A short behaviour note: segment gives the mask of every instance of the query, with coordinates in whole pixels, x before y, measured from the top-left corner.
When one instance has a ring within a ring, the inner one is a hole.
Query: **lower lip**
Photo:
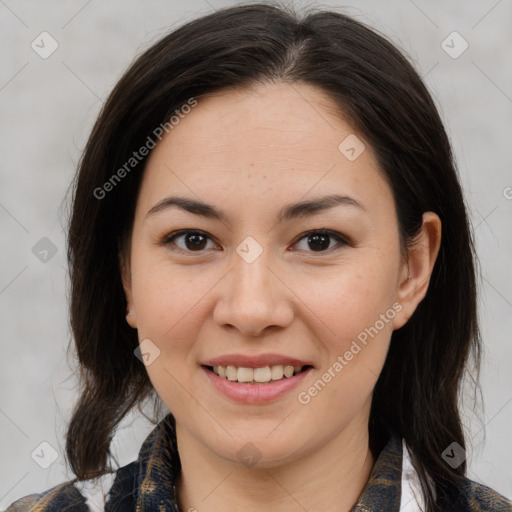
[[[240,403],[251,404],[258,404],[267,403],[278,399],[293,390],[306,376],[313,368],[309,368],[291,377],[260,384],[243,384],[231,381],[220,377],[202,365],[201,369],[216,389],[229,398]]]

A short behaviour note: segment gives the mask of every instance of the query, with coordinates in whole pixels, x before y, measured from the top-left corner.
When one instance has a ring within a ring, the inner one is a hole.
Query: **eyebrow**
[[[343,195],[334,194],[306,201],[285,205],[277,215],[277,221],[280,222],[296,218],[308,216],[339,206],[347,206],[354,207],[363,211],[366,211],[363,205],[351,197]],[[227,214],[214,206],[201,201],[189,198],[177,196],[171,196],[163,199],[153,206],[146,214],[146,218],[161,212],[172,207],[176,207],[202,217],[228,222]]]

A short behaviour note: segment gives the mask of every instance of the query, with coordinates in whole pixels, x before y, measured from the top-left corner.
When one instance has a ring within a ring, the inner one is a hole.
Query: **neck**
[[[375,460],[370,450],[367,428],[345,430],[309,454],[286,464],[264,468],[249,468],[221,458],[203,445],[188,431],[176,425],[177,439],[182,466],[176,485],[180,508],[184,511],[217,512],[224,510],[250,512],[260,511],[264,506],[275,512],[287,511],[321,510],[325,512],[350,511],[357,501],[367,482]]]

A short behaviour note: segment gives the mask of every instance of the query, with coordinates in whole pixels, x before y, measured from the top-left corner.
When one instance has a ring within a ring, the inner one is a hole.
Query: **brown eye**
[[[201,252],[208,248],[208,241],[212,239],[206,233],[196,230],[181,230],[165,237],[161,243],[163,246],[174,246],[173,250],[184,252]],[[349,245],[346,239],[336,232],[325,230],[316,230],[304,234],[294,246],[305,241],[306,247],[298,248],[307,252],[327,252],[337,247]]]
[[[310,231],[300,238],[297,244],[305,239],[307,247],[311,250],[305,249],[301,249],[310,252],[325,252],[333,248],[331,245],[331,240],[335,240],[339,243],[333,245],[334,247],[338,246],[348,245],[347,241],[336,232],[321,230],[323,231]]]
[[[176,246],[179,250],[187,252],[200,252],[206,248],[207,242],[210,238],[204,233],[199,231],[185,230],[170,235],[164,238],[162,242],[163,245],[167,245],[171,244]],[[184,240],[181,245],[175,242],[180,239]]]
[[[184,236],[185,244],[188,249],[195,250],[200,250],[205,248],[206,242],[206,238],[204,235],[196,233],[191,233]]]

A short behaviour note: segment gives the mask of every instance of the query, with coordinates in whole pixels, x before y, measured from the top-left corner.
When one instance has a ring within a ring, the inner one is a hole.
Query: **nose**
[[[292,322],[294,314],[292,299],[293,294],[276,271],[270,268],[269,262],[264,253],[250,264],[237,255],[234,256],[233,266],[221,283],[219,291],[220,296],[215,306],[213,317],[216,324],[222,327],[228,327],[235,328],[245,335],[254,337],[261,336],[266,329],[279,328],[284,328]]]

